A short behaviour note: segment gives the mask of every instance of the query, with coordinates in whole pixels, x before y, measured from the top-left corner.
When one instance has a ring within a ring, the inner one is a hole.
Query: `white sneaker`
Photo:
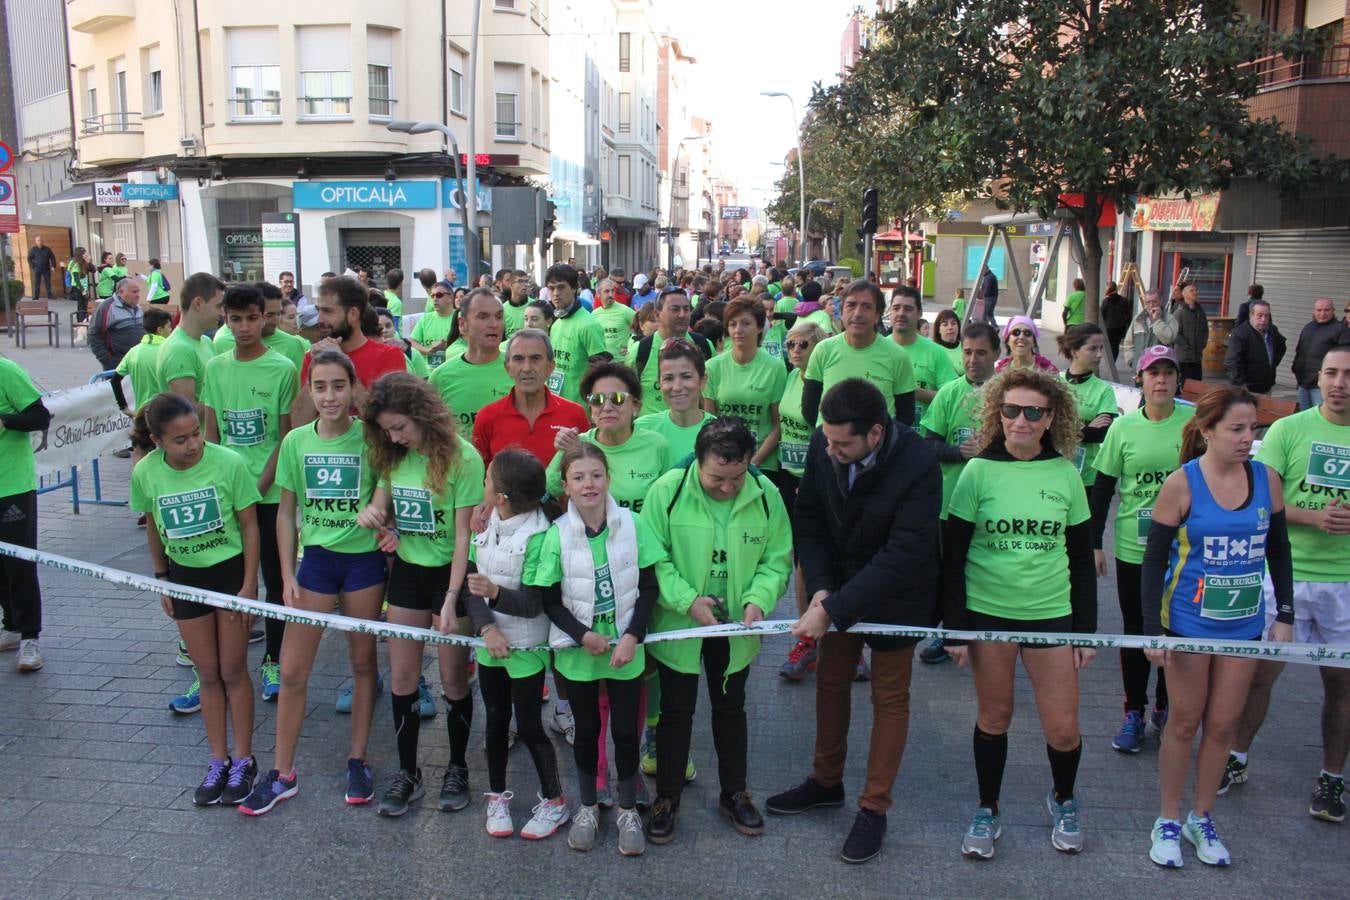
[[[1228,866],[1231,862],[1231,856],[1219,838],[1212,817],[1208,814],[1203,817],[1198,817],[1193,810],[1182,827],[1182,834],[1195,848],[1198,859],[1203,863],[1213,866]]]
[[[528,840],[538,840],[550,837],[570,819],[570,812],[564,796],[560,796],[553,800],[546,800],[540,795],[540,801],[532,810],[533,816],[521,831],[521,837]]]
[[[1159,866],[1177,868],[1183,867],[1184,861],[1180,844],[1181,840],[1182,826],[1180,822],[1160,817],[1155,820],[1151,833],[1150,859]]]
[[[508,837],[514,834],[514,824],[510,809],[510,802],[513,798],[512,792],[504,790],[501,794],[487,793],[486,824],[486,830],[489,835],[495,837]]]
[[[575,738],[575,722],[574,717],[570,709],[564,711],[559,710],[556,705],[548,726],[556,733],[563,736],[569,745],[573,745]]]
[[[598,832],[598,809],[596,805],[579,805],[573,818],[567,841],[570,848],[577,851],[586,852],[593,848]]]
[[[17,669],[22,672],[31,672],[40,670],[44,664],[42,655],[40,651],[37,639],[20,639]]]
[[[0,631],[0,652],[16,650],[20,646],[21,638],[19,632],[8,631]]]
[[[620,853],[625,856],[633,856],[642,855],[646,848],[646,840],[641,817],[634,807],[633,809],[621,809],[616,821],[616,825],[618,832],[618,845]]]

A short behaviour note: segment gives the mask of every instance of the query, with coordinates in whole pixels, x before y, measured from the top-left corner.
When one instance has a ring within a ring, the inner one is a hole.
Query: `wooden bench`
[[[1296,402],[1271,397],[1267,395],[1256,394],[1258,426],[1264,430],[1279,419],[1297,412],[1298,407]],[[1208,383],[1193,379],[1185,379],[1181,389],[1181,398],[1195,404],[1214,388],[1220,386],[1216,383]]]
[[[49,345],[59,346],[59,315],[50,309],[47,301],[19,301],[15,306],[14,311],[17,345],[26,349],[26,332],[28,328],[45,328],[48,332]]]

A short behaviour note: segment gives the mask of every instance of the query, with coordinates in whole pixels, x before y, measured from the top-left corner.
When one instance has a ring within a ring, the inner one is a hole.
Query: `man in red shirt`
[[[384,373],[406,370],[407,362],[400,348],[367,339],[361,329],[361,319],[366,309],[369,293],[357,280],[349,277],[333,277],[320,285],[315,303],[318,315],[321,337],[305,355],[300,373],[302,386],[307,384],[311,356],[314,351],[326,349],[340,349],[349,356],[355,367],[359,384],[354,387],[354,405],[358,409],[364,405],[371,385]],[[291,420],[294,427],[313,421],[317,415],[308,391],[302,389],[297,395],[291,410]]]
[[[557,452],[554,443],[558,427],[568,427],[583,432],[592,427],[581,405],[560,397],[547,388],[547,379],[554,369],[553,348],[545,332],[535,329],[524,329],[514,334],[507,345],[505,367],[515,385],[508,395],[483,407],[474,422],[473,443],[488,466],[495,454],[508,447],[517,446],[530,452],[546,466]]]

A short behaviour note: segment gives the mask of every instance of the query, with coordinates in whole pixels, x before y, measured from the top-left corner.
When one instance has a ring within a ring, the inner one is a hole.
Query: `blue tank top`
[[[1186,637],[1249,640],[1259,639],[1265,623],[1262,584],[1265,567],[1265,548],[1272,510],[1267,466],[1257,461],[1250,462],[1253,488],[1251,500],[1236,511],[1220,507],[1208,488],[1197,458],[1182,466],[1191,493],[1191,510],[1172,545],[1161,607],[1161,623],[1167,631]]]

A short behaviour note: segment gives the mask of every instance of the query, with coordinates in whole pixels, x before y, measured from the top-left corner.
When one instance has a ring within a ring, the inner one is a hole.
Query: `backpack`
[[[634,368],[639,376],[643,373],[652,351],[655,335],[645,337],[638,345],[638,352],[635,362]],[[695,331],[688,331],[686,337],[703,353],[705,360],[712,358],[712,348],[706,337]]]

